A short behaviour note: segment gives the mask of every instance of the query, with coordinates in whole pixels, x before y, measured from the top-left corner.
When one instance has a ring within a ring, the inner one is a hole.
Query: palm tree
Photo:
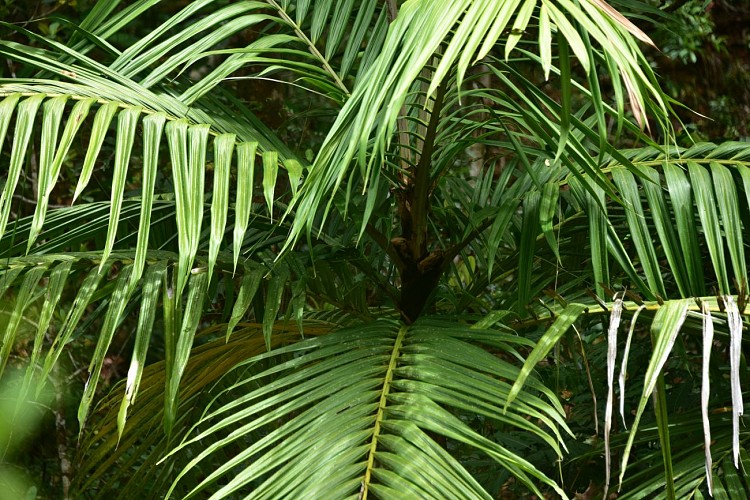
[[[79,444],[67,496],[238,496],[298,498],[487,498],[500,495],[572,495],[582,483],[573,476],[587,460],[596,463],[596,485],[606,491],[615,468],[625,497],[664,491],[672,498],[745,489],[748,434],[740,431],[742,334],[747,292],[744,241],[750,199],[750,147],[737,143],[676,147],[670,125],[671,102],[639,48],[649,37],[603,0],[319,1],[192,1],[143,36],[132,40],[133,28],[157,2],[143,1],[99,1],[63,43],[11,24],[15,41],[0,41],[0,52],[17,74],[0,82],[0,138],[12,137],[0,207],[0,264],[5,328],[0,349],[0,375],[21,341],[31,345],[18,399],[43,390],[66,350],[92,336],[95,341],[78,407]],[[315,121],[329,128],[309,159],[290,138],[271,129],[234,91],[235,78],[283,80],[333,118]],[[603,430],[575,428],[562,392],[560,369],[593,388],[578,404],[598,420],[595,393],[607,392]],[[131,332],[132,355],[125,382],[96,402],[106,355],[122,331]],[[29,217],[10,217],[17,188],[30,182],[23,172],[35,172],[36,207]],[[680,384],[664,378],[665,369],[700,370],[703,387],[670,404]],[[630,431],[613,432],[614,374],[618,358],[623,376],[618,390],[635,415],[622,415]],[[51,206],[51,196],[62,177],[76,181],[72,206]],[[616,2],[623,12],[662,15],[642,2]],[[623,319],[629,324],[626,341],[616,339]],[[235,43],[242,30],[254,30],[253,39]],[[663,145],[648,138],[651,129],[663,135]],[[653,393],[655,415],[645,409]]]

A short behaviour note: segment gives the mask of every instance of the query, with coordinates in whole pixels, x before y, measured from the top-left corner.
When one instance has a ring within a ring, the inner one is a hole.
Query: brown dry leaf
[[[636,84],[631,80],[630,75],[623,71],[621,73],[629,98],[634,116],[640,128],[643,129],[650,130],[647,115],[636,90]]]
[[[638,39],[656,48],[656,46],[649,36],[631,22],[615,9],[603,0],[589,0],[590,2],[598,7],[607,14]]]

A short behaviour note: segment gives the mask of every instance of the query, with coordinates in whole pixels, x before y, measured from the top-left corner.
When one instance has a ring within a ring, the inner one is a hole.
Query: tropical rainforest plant
[[[86,384],[76,397],[80,437],[72,467],[63,471],[65,496],[329,498],[471,498],[555,496],[619,487],[623,497],[659,494],[675,499],[720,492],[746,496],[749,434],[741,428],[747,273],[745,257],[750,200],[750,147],[742,143],[673,145],[671,102],[639,48],[652,41],[620,12],[658,19],[663,11],[638,1],[569,0],[189,1],[144,34],[137,27],[160,2],[101,0],[77,26],[70,23],[54,39],[7,22],[0,52],[12,74],[0,81],[0,134],[4,184],[0,201],[0,289],[2,296],[0,375],[18,372],[17,421],[24,401],[53,381],[59,393],[66,351],[89,352]],[[283,81],[315,111],[307,114],[325,138],[270,127],[237,89],[243,81]],[[131,357],[125,380],[101,397],[102,376],[116,344]],[[32,215],[22,213],[30,189],[36,202]],[[616,392],[625,429],[620,430],[614,413]]]

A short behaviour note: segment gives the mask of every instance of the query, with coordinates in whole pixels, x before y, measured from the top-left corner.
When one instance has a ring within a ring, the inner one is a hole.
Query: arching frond
[[[22,397],[57,369],[71,345],[81,346],[85,378],[76,414],[81,432],[74,495],[181,496],[489,498],[528,490],[537,495],[569,495],[561,459],[575,419],[557,381],[567,362],[601,394],[604,437],[599,441],[597,425],[575,444],[602,463],[605,491],[618,475],[625,495],[742,494],[747,443],[742,428],[742,330],[748,316],[746,247],[750,213],[750,149],[746,143],[700,144],[687,149],[655,144],[644,132],[652,118],[669,143],[671,105],[637,44],[650,38],[603,0],[362,1],[340,0],[191,1],[163,11],[148,33],[132,27],[155,10],[156,0],[100,1],[82,22],[51,38],[10,23],[14,41],[0,39],[0,54],[21,77],[0,80],[0,227],[0,376],[23,367]],[[279,134],[253,112],[264,98],[237,93],[237,79],[278,80],[309,100],[312,114],[338,115],[315,123],[316,140],[297,140],[293,126]],[[701,374],[701,385],[675,415],[665,371],[678,362]],[[123,383],[97,405],[108,354],[119,345],[131,362]],[[662,13],[632,0],[614,3],[642,15]],[[646,146],[622,151],[609,143],[615,136]],[[625,431],[618,431],[615,406],[618,395]],[[120,35],[134,29],[140,36],[125,46]],[[443,314],[441,322],[424,317],[425,312]]]
[[[501,35],[514,17],[523,25],[529,21],[528,12],[539,4],[539,44],[542,65],[548,73],[551,67],[551,31],[554,24],[561,34],[561,44],[571,48],[586,71],[590,71],[589,56],[590,42],[584,42],[568,18],[573,17],[600,46],[611,68],[616,68],[622,78],[616,81],[626,87],[638,120],[643,121],[646,103],[653,99],[662,113],[667,111],[667,103],[652,74],[637,62],[644,58],[626,34],[628,30],[640,34],[638,29],[619,18],[605,2],[562,3],[563,12],[549,2],[502,2],[457,2],[451,3],[414,1],[405,3],[391,26],[382,52],[366,76],[368,84],[355,89],[337,119],[311,169],[308,181],[296,199],[296,216],[293,227],[294,238],[311,229],[310,225],[321,206],[331,207],[330,200],[349,173],[355,158],[364,189],[368,187],[370,196],[379,189],[376,180],[402,113],[402,108],[420,75],[436,60],[434,70],[425,75],[430,81],[423,106],[430,111],[439,88],[448,85],[448,75],[455,74],[458,89],[469,65],[487,56],[495,45],[504,41]],[[569,115],[570,85],[563,95]],[[563,80],[569,83],[571,75],[564,71]],[[439,106],[433,113],[441,113]]]
[[[530,344],[518,337],[428,321],[407,329],[389,320],[351,327],[254,356],[237,366],[225,379],[235,381],[212,393],[215,400],[194,430],[187,434],[179,450],[193,449],[195,443],[208,443],[187,466],[173,487],[183,495],[194,488],[193,495],[218,480],[224,485],[216,490],[219,496],[245,491],[252,485],[253,493],[274,496],[340,496],[362,492],[388,497],[409,491],[416,495],[484,498],[489,496],[453,457],[434,442],[435,436],[487,455],[534,491],[541,485],[561,491],[532,465],[502,442],[480,435],[460,416],[465,412],[477,412],[506,429],[524,429],[559,452],[565,426],[561,409],[552,394],[539,383],[529,383],[543,398],[524,391],[508,413],[501,409],[517,371],[513,363],[487,353],[480,345],[492,346],[514,359],[516,346]],[[241,451],[197,485],[186,473],[201,468],[203,460],[237,446]],[[180,451],[165,460],[188,456]],[[403,466],[407,463],[422,464],[417,468]],[[152,414],[145,410],[136,420]],[[533,422],[524,418],[533,413]]]

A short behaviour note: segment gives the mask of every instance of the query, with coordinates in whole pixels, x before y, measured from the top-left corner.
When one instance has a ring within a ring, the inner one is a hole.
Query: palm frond
[[[185,277],[186,296],[178,301],[177,287],[180,256],[173,242],[174,251],[147,249],[142,261],[138,257],[142,249],[114,249],[104,261],[100,251],[73,252],[68,249],[78,241],[88,241],[107,227],[109,203],[98,203],[98,212],[92,212],[87,205],[53,210],[56,233],[35,252],[27,256],[15,256],[14,251],[23,252],[27,235],[31,230],[32,218],[17,223],[17,230],[5,235],[0,242],[11,251],[0,259],[0,277],[4,291],[11,288],[15,304],[0,344],[0,366],[5,364],[15,343],[19,324],[29,313],[32,304],[39,304],[43,312],[33,343],[33,355],[26,374],[29,378],[37,368],[37,361],[41,362],[41,379],[46,381],[68,343],[103,317],[103,323],[95,351],[91,357],[86,395],[79,408],[79,419],[83,431],[93,396],[99,385],[99,373],[112,343],[114,332],[127,312],[140,310],[134,348],[123,405],[127,408],[136,397],[147,351],[154,348],[151,332],[157,309],[164,315],[165,341],[171,386],[164,401],[171,410],[166,413],[166,428],[174,423],[174,411],[179,400],[177,391],[207,295],[208,278],[206,243]],[[235,280],[241,284],[234,299],[228,294],[225,314],[229,320],[226,335],[245,317],[256,296],[264,298],[267,304],[256,316],[262,318],[266,341],[269,348],[275,321],[280,315],[298,324],[301,331],[306,300],[333,304],[360,316],[369,317],[365,288],[351,281],[352,264],[361,260],[362,256],[333,254],[327,261],[320,253],[316,273],[298,256],[292,254],[276,263],[272,254],[263,259],[263,247],[273,243],[262,238],[260,242],[251,243],[256,262],[245,261],[238,269],[234,267],[233,256],[225,251],[217,255],[214,280],[227,291],[235,287]],[[72,307],[57,325],[48,350],[43,349],[51,312],[59,302],[63,293],[74,301]],[[155,203],[165,214],[167,229],[162,231],[155,218],[150,222],[152,230],[169,243],[173,236],[176,201]],[[124,206],[129,218],[138,218],[141,203],[137,200],[125,200]],[[137,233],[135,223],[130,222],[131,234],[120,239],[135,241]],[[263,235],[268,229],[254,221],[250,229]],[[139,261],[144,275],[136,279],[132,276]],[[50,287],[45,295],[41,279],[49,280]],[[77,229],[75,235],[66,230],[71,225]],[[263,279],[273,270],[270,279]]]
[[[446,77],[455,66],[456,85],[460,90],[462,80],[470,63],[484,58],[496,43],[513,16],[519,12],[521,2],[467,2],[453,3],[412,2],[404,6],[391,26],[382,52],[366,78],[368,85],[355,89],[339,115],[311,170],[307,183],[296,200],[296,216],[292,233],[295,238],[310,230],[310,224],[321,205],[336,192],[351,168],[352,161],[356,158],[363,184],[371,193],[377,189],[376,174],[385,157],[407,96],[414,91],[414,83],[433,61],[437,61],[425,96],[424,107],[429,108],[439,85],[446,85]],[[626,42],[625,29],[622,21],[599,9],[606,6],[605,2],[575,4],[564,2],[565,15],[549,2],[541,2],[540,19],[548,18],[549,11],[554,11],[554,22],[563,34],[566,43],[571,45],[582,63],[588,61],[588,53],[584,50],[576,29],[568,25],[567,15],[574,16],[601,45],[612,67],[621,72],[637,116],[641,119],[647,98],[656,100],[658,108],[666,111],[666,105],[652,75],[645,74],[636,61],[642,57],[634,46]],[[550,53],[551,40],[541,37],[539,44],[543,54]],[[543,56],[542,65],[549,69],[551,59]],[[529,7],[525,5],[522,11],[524,18]],[[550,31],[553,20],[545,25]]]
[[[747,433],[740,433],[741,448],[740,452],[741,466],[735,467],[732,457],[732,420],[722,408],[717,408],[711,411],[711,425],[715,441],[710,451],[714,459],[708,478],[705,464],[702,458],[701,429],[695,425],[698,420],[694,411],[684,415],[673,415],[671,421],[672,445],[673,449],[671,458],[674,468],[673,480],[676,498],[705,498],[709,496],[716,498],[741,498],[747,494],[747,475],[745,466],[748,460],[747,443]],[[637,498],[654,494],[656,498],[664,498],[663,494],[667,479],[663,476],[654,474],[653,467],[647,466],[661,460],[660,451],[639,455],[639,462],[642,466],[634,464],[631,468],[635,469],[623,481],[621,498]],[[637,439],[643,443],[653,440],[658,430],[653,426],[645,426],[641,430]]]
[[[159,467],[155,465],[174,445],[174,437],[183,435],[190,430],[192,420],[198,418],[202,407],[209,403],[225,382],[221,382],[228,369],[250,356],[263,353],[267,349],[259,325],[240,323],[240,327],[227,342],[222,336],[225,325],[216,325],[195,334],[201,344],[194,347],[186,366],[180,386],[178,417],[173,424],[172,441],[162,429],[165,407],[166,370],[163,362],[139,367],[139,381],[143,387],[135,402],[136,394],[133,390],[135,379],[131,379],[136,361],[135,357],[126,383],[100,402],[94,411],[98,418],[92,420],[91,429],[83,435],[77,462],[83,471],[74,487],[76,491],[92,493],[96,492],[100,498],[111,493],[105,484],[121,483],[123,494],[144,493],[145,477],[153,495],[163,495],[175,472],[169,467]],[[274,348],[299,338],[299,333],[277,325],[272,341]],[[308,322],[305,326],[306,334],[312,338],[328,331],[335,325],[322,322]],[[128,471],[132,467],[138,467],[143,475],[134,476]],[[122,463],[125,467],[111,467],[115,462]]]
[[[339,496],[366,492],[387,497],[406,493],[487,499],[487,492],[430,436],[443,436],[451,442],[486,454],[532,490],[539,492],[537,483],[563,493],[531,464],[504,444],[478,434],[460,417],[463,411],[476,411],[507,429],[524,429],[559,453],[564,425],[561,410],[552,393],[536,382],[530,383],[545,399],[524,391],[506,413],[501,408],[517,370],[511,363],[488,353],[478,345],[490,345],[515,358],[514,347],[529,344],[518,337],[428,321],[411,327],[402,327],[388,320],[343,329],[250,358],[235,368],[236,381],[215,394],[216,401],[168,460],[172,460],[197,443],[210,442],[179,475],[172,491],[192,496],[219,480],[214,492],[220,496],[249,490],[273,496]],[[194,471],[212,455],[239,446],[240,452],[198,484],[189,483]],[[330,435],[330,443],[309,447],[313,434],[316,442]],[[530,411],[539,424],[522,417]],[[407,462],[421,466],[401,468]],[[288,476],[297,478],[292,482],[283,479]]]

